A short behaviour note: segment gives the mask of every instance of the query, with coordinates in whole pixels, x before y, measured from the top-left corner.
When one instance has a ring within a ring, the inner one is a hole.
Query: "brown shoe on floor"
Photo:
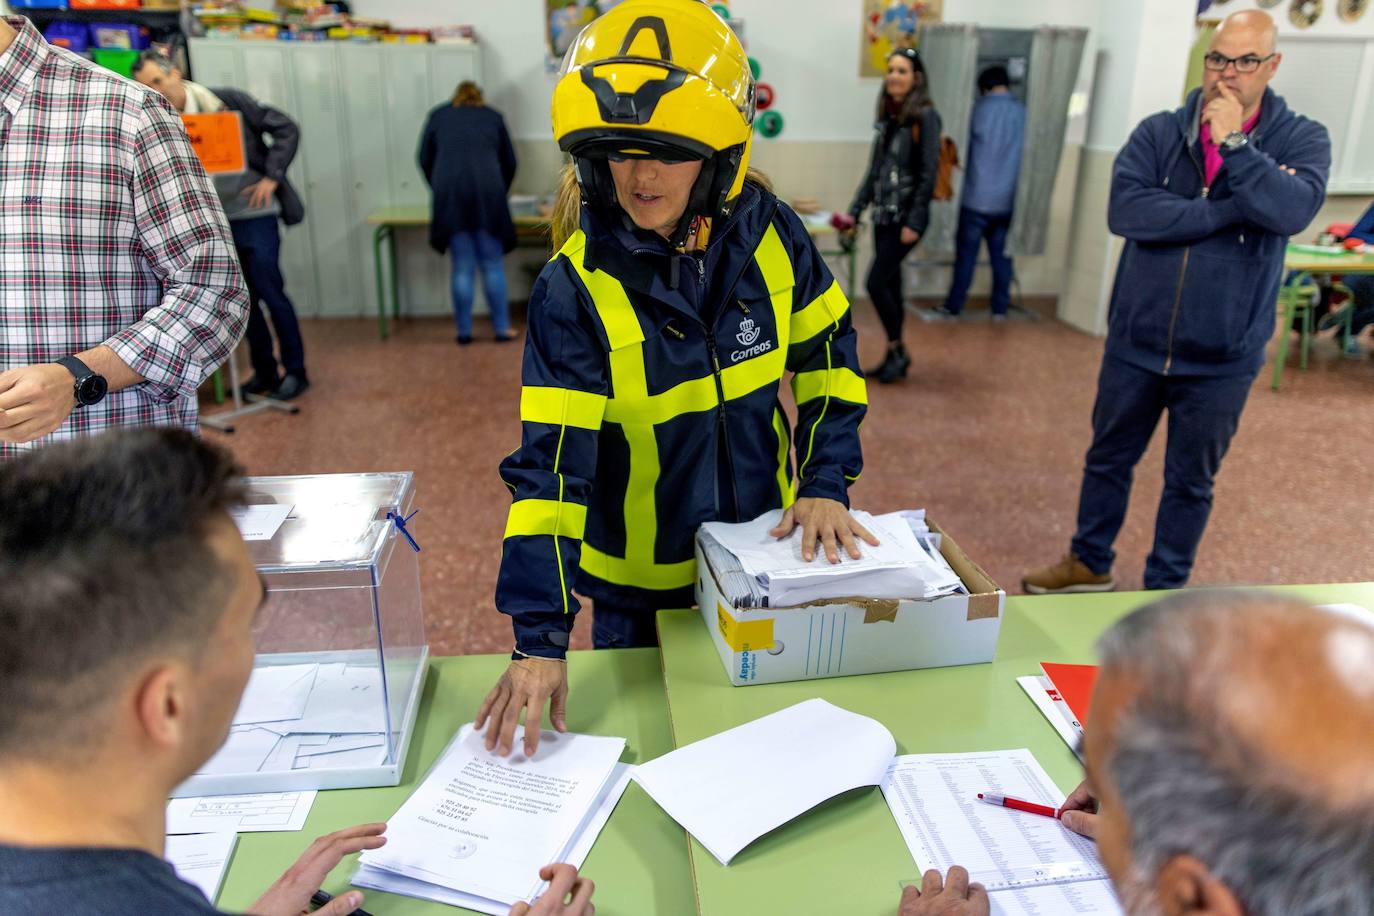
[[[1025,592],[1031,595],[1106,592],[1114,589],[1114,581],[1110,572],[1101,575],[1093,573],[1075,554],[1069,553],[1058,563],[1033,571],[1023,578],[1022,585]]]

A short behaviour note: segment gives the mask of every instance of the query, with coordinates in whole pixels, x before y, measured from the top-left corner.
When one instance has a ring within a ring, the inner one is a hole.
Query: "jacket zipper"
[[[729,441],[725,399],[723,386],[722,369],[718,358],[713,327],[706,330],[706,339],[711,360],[718,401],[717,413],[719,433],[724,447],[727,470],[730,480],[731,493],[734,506],[733,521],[740,521],[740,505],[731,445]]]
[[[1166,359],[1163,370],[1164,374],[1168,375],[1172,362],[1172,348],[1177,321],[1179,316],[1184,279],[1191,249],[1191,245],[1185,248],[1183,261],[1180,271],[1169,329],[1166,347]]]
[[[1163,369],[1165,375],[1169,374],[1172,364],[1172,347],[1180,311],[1182,291],[1191,249],[1190,245],[1185,247],[1183,262],[1180,269],[1166,345],[1166,359]],[[1205,172],[1198,165],[1197,160],[1191,155],[1191,149],[1186,149],[1185,153],[1199,171],[1199,175],[1204,178],[1204,184],[1201,193],[1203,199],[1208,198],[1211,186],[1205,183]]]

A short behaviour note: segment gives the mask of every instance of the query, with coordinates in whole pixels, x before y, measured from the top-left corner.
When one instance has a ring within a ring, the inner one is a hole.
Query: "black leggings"
[[[900,239],[902,224],[895,223],[888,225],[874,224],[874,257],[869,270],[866,283],[867,291],[887,334],[889,342],[900,342],[904,318],[901,264],[906,255],[915,247],[915,243],[903,244]]]

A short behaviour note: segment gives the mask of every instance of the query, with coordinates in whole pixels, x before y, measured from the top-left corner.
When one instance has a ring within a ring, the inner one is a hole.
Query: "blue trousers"
[[[956,254],[951,283],[945,303],[946,310],[957,314],[963,310],[974,273],[980,245],[986,239],[993,275],[991,306],[992,313],[1002,315],[1007,313],[1010,303],[1010,288],[1013,271],[1012,259],[1005,254],[1005,245],[1011,221],[1011,214],[988,214],[968,209],[961,209],[956,236]]]
[[[286,373],[306,378],[303,342],[294,306],[286,294],[279,264],[280,238],[277,215],[231,221],[230,226],[250,298],[249,318],[246,333],[252,365],[257,379],[265,383],[275,383],[278,379],[278,364],[273,346],[273,329],[280,350],[281,366]],[[271,320],[271,330],[263,313],[264,307]]]
[[[593,610],[593,644],[595,649],[655,647],[659,645],[655,621],[657,611],[646,609],[613,607],[602,602],[595,602]]]
[[[506,285],[502,263],[503,253],[501,241],[486,231],[465,231],[457,233],[451,238],[449,247],[452,264],[452,297],[457,330],[460,337],[470,337],[472,329],[472,309],[476,293],[476,275],[479,268],[496,335],[505,336],[510,331]]]
[[[1374,323],[1374,275],[1348,275],[1343,280],[1354,296],[1352,326],[1352,333],[1358,334],[1366,327]]]
[[[1161,376],[1107,355],[1102,363],[1093,415],[1093,441],[1087,453],[1079,503],[1077,531],[1071,549],[1096,574],[1109,572],[1115,557],[1112,545],[1126,514],[1135,465],[1145,451],[1162,414],[1168,412],[1163,494],[1158,508],[1153,548],[1145,563],[1144,586],[1148,589],[1180,588],[1187,582],[1210,514],[1214,479],[1236,429],[1255,374],[1220,376]]]

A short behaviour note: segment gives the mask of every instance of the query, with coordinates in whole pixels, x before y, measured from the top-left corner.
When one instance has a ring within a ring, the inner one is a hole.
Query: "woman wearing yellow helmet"
[[[595,604],[592,641],[599,647],[654,645],[654,611],[693,604],[694,534],[705,520],[745,521],[781,509],[778,537],[800,526],[808,560],[818,539],[833,563],[843,548],[858,557],[857,538],[877,542],[848,515],[847,489],[862,467],[858,430],[867,399],[847,303],[796,215],[747,174],[755,87],[742,46],[722,20],[699,0],[626,0],[585,28],[569,50],[553,100],[553,133],[574,164],[554,220],[556,253],[531,290],[521,398],[522,443],[500,466],[514,497],[506,528],[496,606],[513,618],[516,647],[510,667],[483,703],[476,723],[487,728],[487,745],[508,752],[522,708],[527,710],[526,753],[533,753],[546,701],[554,728],[566,730],[566,651],[578,603],[572,589]],[[778,398],[780,382],[789,371],[798,408],[795,435]]]

